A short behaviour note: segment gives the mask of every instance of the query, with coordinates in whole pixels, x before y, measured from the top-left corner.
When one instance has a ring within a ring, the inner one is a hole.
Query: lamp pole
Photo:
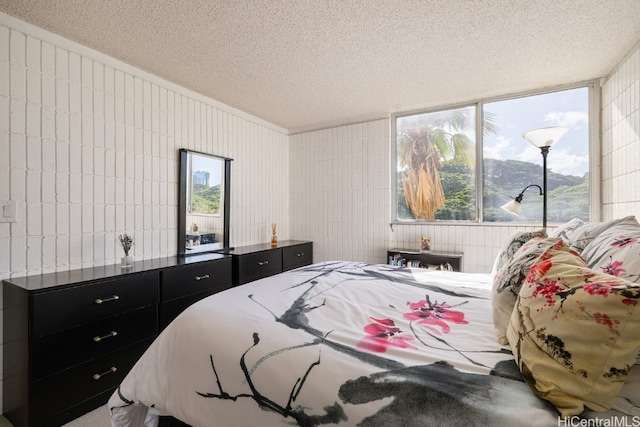
[[[547,230],[546,229],[547,225],[547,155],[550,149],[549,146],[540,147],[543,159],[543,218],[543,229]]]
[[[543,187],[542,191],[543,199],[543,227],[546,231],[547,221],[547,155],[552,145],[570,129],[565,126],[556,126],[552,127],[542,128],[523,133],[522,136],[535,146],[541,149],[541,151],[543,158]]]

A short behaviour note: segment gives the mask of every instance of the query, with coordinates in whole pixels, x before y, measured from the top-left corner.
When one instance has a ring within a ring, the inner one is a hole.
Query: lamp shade
[[[553,127],[547,127],[529,131],[522,134],[522,137],[526,139],[535,146],[540,148],[545,147],[550,147],[562,137],[570,128],[563,126],[555,126]]]
[[[501,206],[501,208],[510,213],[517,216],[520,216],[521,212],[521,202],[517,200],[514,199]]]

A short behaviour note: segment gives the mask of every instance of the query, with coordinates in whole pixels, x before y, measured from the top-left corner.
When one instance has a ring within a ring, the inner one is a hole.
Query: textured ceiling
[[[227,0],[0,0],[0,11],[60,35],[294,132],[383,117],[395,112],[439,106],[605,77],[640,39],[640,0]]]

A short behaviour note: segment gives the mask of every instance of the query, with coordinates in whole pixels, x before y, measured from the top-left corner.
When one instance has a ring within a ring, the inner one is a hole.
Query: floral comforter
[[[512,425],[516,424],[558,426],[558,413],[549,403],[536,397],[522,380],[509,348],[498,344],[492,320],[489,275],[418,270],[388,266],[335,261],[316,264],[231,289],[195,303],[166,328],[130,372],[109,401],[113,426],[157,425],[158,415],[170,415],[192,426],[298,425],[303,426],[342,425],[349,426]]]

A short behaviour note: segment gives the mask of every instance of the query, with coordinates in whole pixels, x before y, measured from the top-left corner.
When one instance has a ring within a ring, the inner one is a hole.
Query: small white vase
[[[121,267],[124,268],[131,268],[133,265],[133,256],[131,255],[126,255],[121,258]]]

